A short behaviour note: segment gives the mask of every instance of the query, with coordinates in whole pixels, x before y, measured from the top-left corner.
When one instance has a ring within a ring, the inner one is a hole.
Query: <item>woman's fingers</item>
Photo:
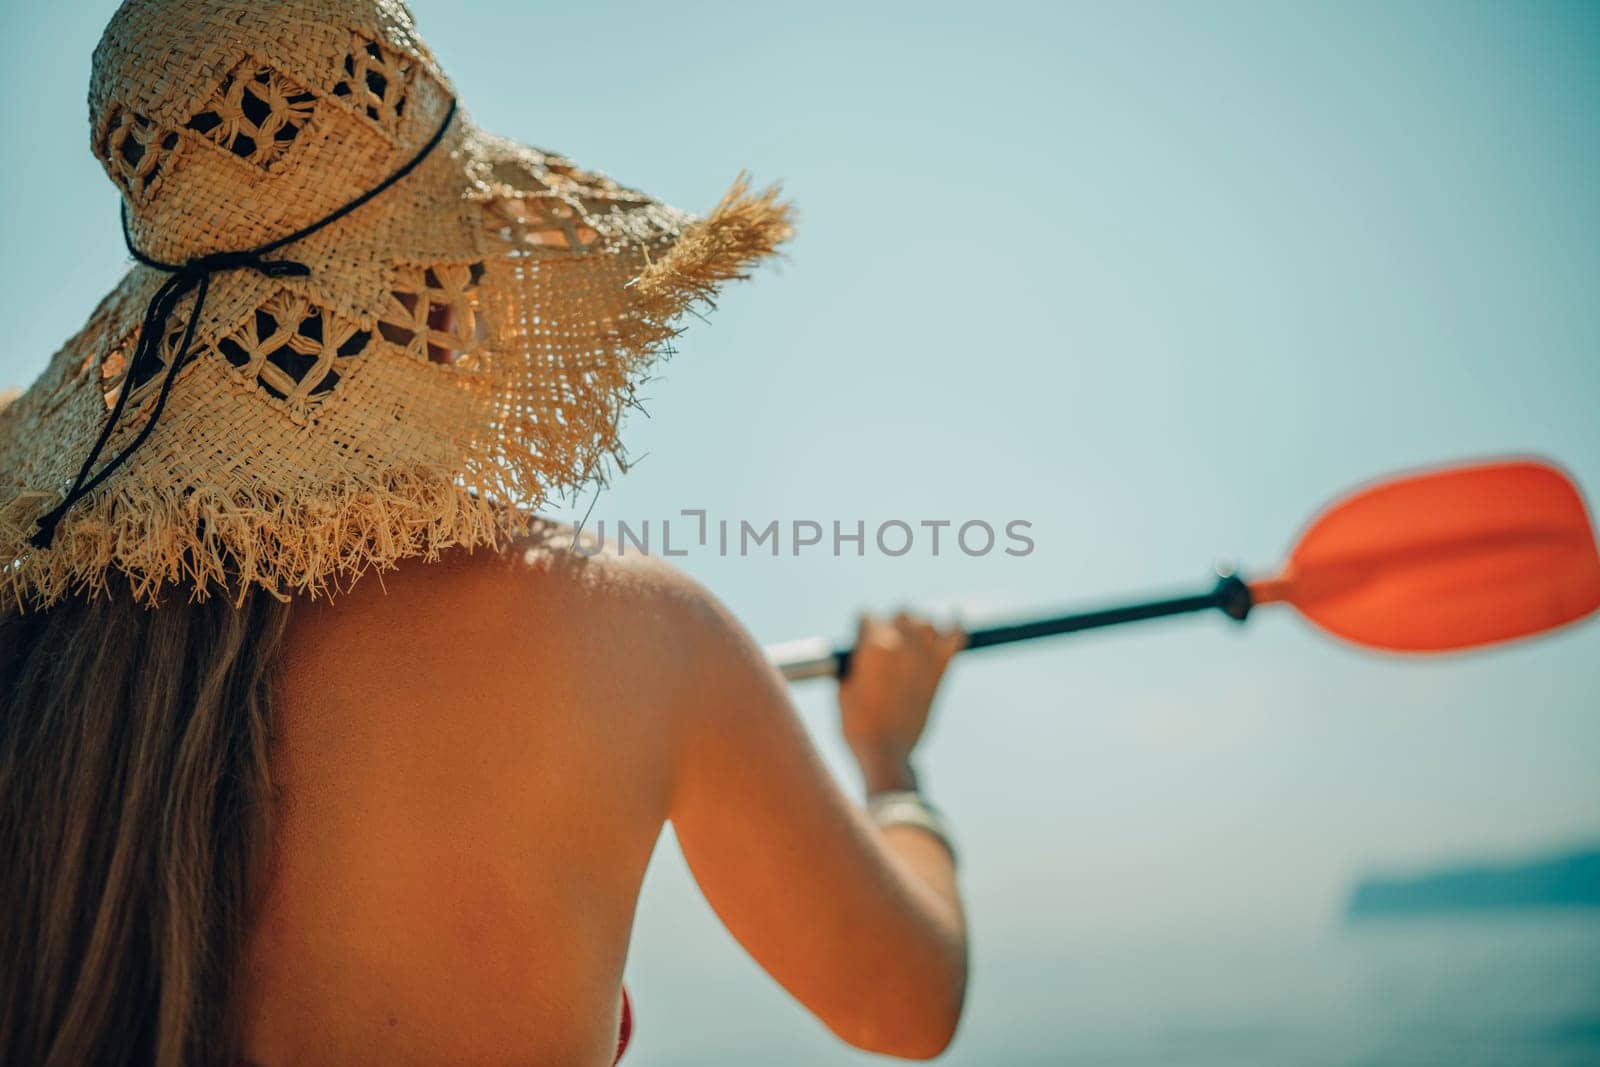
[[[886,619],[864,611],[858,617],[855,647],[911,651],[918,658],[944,665],[966,645],[966,634],[958,622],[941,628],[927,618],[906,610],[901,610]]]
[[[868,646],[883,648],[894,648],[900,646],[902,639],[902,632],[894,620],[883,620],[869,613],[863,613],[858,624],[857,648]]]
[[[886,619],[864,612],[858,619],[856,648],[869,646],[883,649],[902,649],[913,653],[915,658],[944,665],[965,645],[966,635],[958,623],[941,628],[924,616],[902,609]]]

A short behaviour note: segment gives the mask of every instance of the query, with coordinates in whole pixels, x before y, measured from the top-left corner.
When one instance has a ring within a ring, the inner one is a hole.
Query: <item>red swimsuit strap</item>
[[[629,1043],[633,1028],[633,1019],[630,999],[625,985],[622,989],[622,1010],[616,1056],[613,1063],[620,1061]]]

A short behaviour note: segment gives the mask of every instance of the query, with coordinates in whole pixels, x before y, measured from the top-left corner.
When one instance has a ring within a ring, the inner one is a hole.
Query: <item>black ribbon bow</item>
[[[441,142],[457,110],[453,98],[438,129],[412,158],[382,182],[331,213],[294,232],[250,250],[210,253],[179,264],[163,263],[144,254],[134,245],[128,225],[126,202],[122,204],[122,232],[129,252],[139,263],[171,275],[152,297],[139,331],[139,338],[108,420],[61,503],[38,518],[37,529],[28,541],[38,549],[50,548],[58,522],[78,502],[93,491],[146,441],[157,425],[179,368],[187,361],[213,273],[235,270],[252,270],[268,278],[307,276],[312,272],[306,264],[288,259],[270,259],[266,256],[317,231],[352,212],[409,174]],[[137,436],[91,477],[90,472],[118,424],[134,387],[134,369],[160,362],[161,346],[168,333],[168,321],[180,302],[193,291],[194,298],[180,342],[166,366],[162,385],[150,415]]]

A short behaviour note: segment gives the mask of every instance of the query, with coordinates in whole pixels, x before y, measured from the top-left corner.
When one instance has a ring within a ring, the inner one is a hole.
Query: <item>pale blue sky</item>
[[[766,641],[845,630],[857,605],[964,606],[970,618],[1203,584],[1217,555],[1269,569],[1306,515],[1332,493],[1388,469],[1505,451],[1548,453],[1600,492],[1600,5],[1571,3],[858,4],[415,2],[419,23],[480,125],[557,150],[689,209],[707,209],[740,167],[784,182],[803,218],[787,263],[732,291],[646,390],[651,419],[633,418],[626,439],[645,460],[598,497],[593,517],[641,519],[701,506],[728,518],[1032,520],[1038,548],[1029,558],[685,559]],[[1600,631],[1593,623],[1522,647],[1428,662],[1369,657],[1325,640],[1289,617],[1263,615],[1246,626],[1193,620],[973,656],[957,666],[924,758],[929,786],[960,832],[977,947],[971,1034],[1003,1026],[1006,988],[1027,960],[1061,959],[1105,938],[1220,937],[1251,925],[1296,934],[1327,927],[1356,872],[1600,837]],[[0,134],[11,163],[0,172],[3,310],[12,327],[0,381],[26,383],[125,268],[113,189],[89,154],[85,98],[89,53],[112,3],[6,6],[0,20]],[[632,972],[647,1020],[674,1016],[639,1062],[663,1063],[734,1012],[759,1042],[831,1049],[715,929],[667,841],[645,895]],[[799,692],[803,714],[837,767],[831,697],[822,686]]]

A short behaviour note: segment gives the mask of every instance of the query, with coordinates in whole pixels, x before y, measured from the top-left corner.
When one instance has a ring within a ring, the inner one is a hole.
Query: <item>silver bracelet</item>
[[[953,865],[956,859],[956,853],[948,823],[940,812],[929,803],[919,790],[892,790],[869,795],[866,802],[866,810],[871,821],[880,828],[896,825],[917,827],[936,837],[950,855]]]

